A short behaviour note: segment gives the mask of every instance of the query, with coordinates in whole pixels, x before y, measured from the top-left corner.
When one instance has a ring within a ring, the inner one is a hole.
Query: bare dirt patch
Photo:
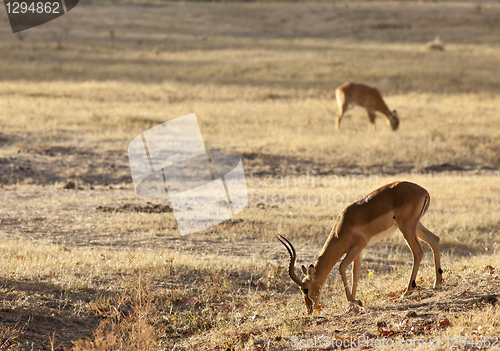
[[[90,314],[85,306],[104,292],[90,291],[67,290],[48,281],[0,281],[3,306],[0,310],[0,319],[7,325],[16,325],[23,328],[17,341],[25,345],[28,350],[31,343],[36,350],[50,349],[50,338],[54,337],[54,345],[59,349],[72,347],[72,341],[80,338],[91,337],[101,318],[101,317]],[[24,303],[19,302],[24,299]]]
[[[102,206],[100,205],[95,208],[97,211],[110,212],[132,212],[153,213],[166,213],[174,211],[170,205],[152,204],[143,205],[131,204],[125,204],[120,206]]]

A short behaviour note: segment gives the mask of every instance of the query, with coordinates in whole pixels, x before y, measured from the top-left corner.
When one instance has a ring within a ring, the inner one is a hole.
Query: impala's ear
[[[316,271],[315,267],[311,264],[308,268],[307,271],[307,275],[312,279],[314,279],[316,272]]]
[[[306,268],[303,264],[302,267],[301,266],[303,274],[307,276],[308,273]]]

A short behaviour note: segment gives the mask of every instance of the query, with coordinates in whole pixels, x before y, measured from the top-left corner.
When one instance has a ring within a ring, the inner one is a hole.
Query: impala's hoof
[[[445,283],[444,282],[443,280],[439,283],[435,282],[433,286],[433,289],[437,289],[436,290],[441,288],[441,285]]]
[[[412,294],[413,290],[411,291],[406,291],[401,297],[401,299],[405,299],[407,298]]]
[[[363,306],[363,305],[361,301],[357,299],[356,299],[350,303],[353,303],[351,304],[357,305],[361,307]]]

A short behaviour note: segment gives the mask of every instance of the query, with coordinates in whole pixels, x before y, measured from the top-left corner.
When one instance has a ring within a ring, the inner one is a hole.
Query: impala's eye
[[[306,294],[307,296],[308,292],[308,289],[304,289],[303,291],[305,295]]]

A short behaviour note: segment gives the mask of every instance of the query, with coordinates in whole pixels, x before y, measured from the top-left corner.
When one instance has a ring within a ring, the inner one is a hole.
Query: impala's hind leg
[[[337,131],[340,127],[340,123],[342,118],[348,107],[348,103],[346,100],[344,92],[340,90],[336,90],[336,99],[338,108],[337,110],[336,127]]]
[[[376,115],[374,111],[367,109],[367,113],[368,113],[369,120],[371,124],[372,129],[375,131],[376,129],[375,121]]]
[[[420,264],[422,258],[424,253],[422,248],[417,238],[417,231],[415,222],[411,221],[412,222],[407,222],[400,226],[400,229],[406,241],[412,252],[413,256],[413,266],[411,275],[407,290],[403,295],[404,298],[410,295],[416,286],[416,278]]]
[[[434,234],[426,228],[419,222],[417,228],[417,236],[431,247],[433,254],[434,258],[435,266],[436,279],[434,283],[434,288],[438,288],[442,281],[442,274],[443,272],[441,268],[440,260],[439,237]]]

